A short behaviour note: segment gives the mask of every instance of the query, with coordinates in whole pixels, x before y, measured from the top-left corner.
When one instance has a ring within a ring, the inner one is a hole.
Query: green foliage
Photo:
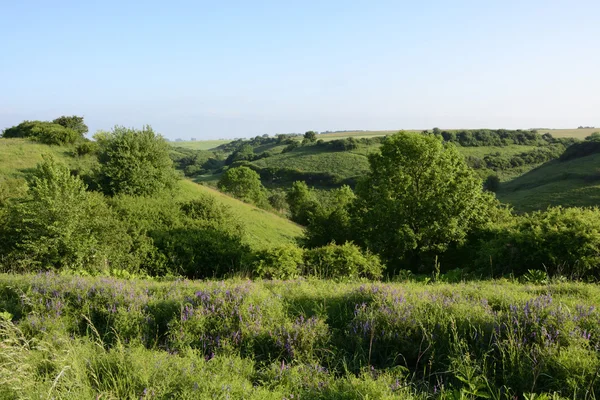
[[[453,145],[445,145],[435,137],[402,132],[388,138],[382,145],[380,154],[375,154],[370,157],[371,171],[357,187],[357,199],[354,211],[357,221],[357,236],[364,245],[380,255],[389,267],[396,268],[403,266],[410,268],[423,267],[424,257],[444,252],[450,244],[463,241],[472,228],[486,219],[490,200],[483,192],[481,181],[475,177]]]
[[[220,190],[231,194],[235,197],[244,201],[258,205],[263,205],[267,202],[265,190],[260,180],[260,176],[253,170],[245,166],[236,167],[228,169],[221,177],[218,184]]]
[[[169,146],[163,138],[154,132],[150,126],[146,126],[139,130],[116,126],[111,132],[99,132],[95,137],[100,147],[98,155],[100,166],[97,172],[98,181],[103,191],[107,194],[153,195],[162,190],[174,187],[177,177],[172,161],[169,156]]]
[[[80,135],[83,135],[88,132],[88,127],[84,122],[84,118],[78,116],[72,115],[74,116],[62,116],[53,120],[52,123],[60,125],[64,127],[72,130],[76,132]]]
[[[308,131],[304,134],[302,142],[303,145],[313,143],[317,141],[317,132],[312,131]]]
[[[494,193],[497,192],[500,186],[500,180],[498,176],[494,174],[492,174],[487,177],[484,183],[484,188],[489,191]]]
[[[67,128],[57,123],[53,123],[44,121],[24,121],[18,125],[7,129],[2,132],[2,138],[30,138],[45,144],[58,145],[71,144],[84,137],[74,129]]]
[[[278,279],[287,279],[299,277],[303,269],[304,259],[303,260],[304,253],[302,249],[293,245],[286,245],[267,249],[257,252],[253,268],[255,273],[261,278]]]
[[[78,268],[105,269],[112,264],[125,268],[132,267],[126,258],[133,243],[99,194],[87,192],[84,184],[79,178],[71,176],[68,168],[55,162],[54,158],[48,158],[36,168],[29,181],[29,190],[26,197],[12,203],[8,209],[5,225],[1,227],[2,247],[8,258],[4,265],[5,269],[22,269],[26,271],[57,268]]]
[[[543,212],[536,212],[515,217],[511,225],[501,225],[492,228],[489,241],[484,242],[480,251],[481,264],[489,263],[491,257],[498,272],[511,273],[522,275],[533,269],[545,271],[552,275],[563,275],[575,277],[600,277],[600,233],[597,228],[600,224],[600,213],[599,209],[569,208],[555,207]]]
[[[368,252],[364,252],[357,246],[349,242],[342,245],[331,244],[305,251],[306,275],[315,276],[322,278],[346,278],[355,279],[361,277],[372,279],[378,279],[382,277],[383,267],[378,257]]]
[[[98,143],[90,141],[84,141],[77,145],[75,149],[76,154],[81,157],[90,154],[95,154],[98,152],[99,148]]]
[[[350,209],[356,197],[349,186],[342,186],[341,188],[332,190],[331,198],[325,206],[316,207],[309,217],[309,223],[305,232],[305,236],[302,243],[309,247],[314,247],[323,246],[333,242],[342,243],[350,239],[353,235],[352,217],[350,211]]]
[[[282,212],[287,209],[288,206],[286,198],[286,193],[281,190],[275,190],[270,193],[268,199],[269,203],[273,209],[279,212]]]
[[[315,195],[314,190],[308,188],[308,186],[305,182],[299,181],[295,181],[287,194],[286,199],[290,209],[291,219],[295,222],[302,225],[307,225],[313,213],[318,209],[319,205]]]

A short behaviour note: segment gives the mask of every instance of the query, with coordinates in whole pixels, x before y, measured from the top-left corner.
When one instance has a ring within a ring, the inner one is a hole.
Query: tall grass
[[[336,283],[320,280],[266,281],[181,281],[163,282],[75,277],[46,274],[31,276],[0,275],[0,309],[4,312],[0,330],[0,384],[4,398],[237,398],[432,398],[509,398],[547,394],[568,398],[594,398],[600,389],[598,349],[600,345],[600,315],[595,307],[600,299],[600,289],[593,285],[578,283],[556,283],[544,285],[524,285],[502,281],[454,284],[382,283]]]

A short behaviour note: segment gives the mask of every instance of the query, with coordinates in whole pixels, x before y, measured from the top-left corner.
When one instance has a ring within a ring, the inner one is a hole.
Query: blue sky
[[[312,130],[464,128],[508,128],[600,126],[600,4],[597,0],[457,1],[220,1],[0,1],[0,129],[27,119],[50,119],[63,114],[84,115],[91,131],[122,125],[138,127],[147,123],[169,138],[215,139]]]

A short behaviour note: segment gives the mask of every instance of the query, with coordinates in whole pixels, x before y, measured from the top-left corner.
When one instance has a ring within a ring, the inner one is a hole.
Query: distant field
[[[173,141],[168,143],[175,147],[182,147],[197,150],[209,150],[217,147],[220,145],[228,143],[233,140],[198,140],[196,141]]]
[[[538,133],[542,134],[546,133],[550,133],[554,137],[560,138],[563,137],[571,137],[581,139],[583,139],[588,136],[595,132],[600,132],[600,128],[588,128],[584,129],[539,129]]]

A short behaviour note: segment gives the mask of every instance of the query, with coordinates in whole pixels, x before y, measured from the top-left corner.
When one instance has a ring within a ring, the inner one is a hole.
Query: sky
[[[26,120],[49,120],[62,115],[83,115],[91,133],[116,126],[139,127],[148,124],[169,139],[218,139],[304,131],[457,128],[575,128],[580,125],[600,126],[600,0],[378,1],[134,1],[60,1],[0,0],[0,130]]]

